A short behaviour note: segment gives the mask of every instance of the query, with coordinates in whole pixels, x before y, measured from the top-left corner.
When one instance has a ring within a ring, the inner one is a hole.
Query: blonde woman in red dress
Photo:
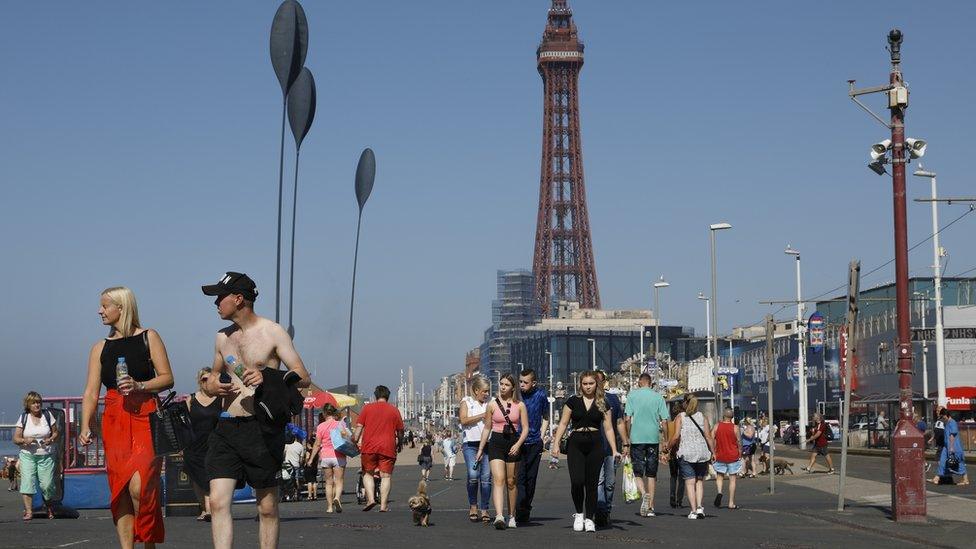
[[[160,480],[161,459],[155,456],[148,416],[157,409],[156,393],[171,388],[174,382],[165,347],[157,332],[141,327],[134,294],[129,288],[113,287],[101,293],[99,313],[103,324],[110,326],[109,336],[95,343],[90,354],[86,386],[83,401],[79,442],[86,446],[92,442],[92,419],[96,411],[101,384],[106,387],[104,411],[101,420],[106,466],[110,490],[112,514],[122,548],[130,549],[139,541],[149,549],[164,541]],[[129,375],[116,379],[116,367],[120,357],[124,357]]]

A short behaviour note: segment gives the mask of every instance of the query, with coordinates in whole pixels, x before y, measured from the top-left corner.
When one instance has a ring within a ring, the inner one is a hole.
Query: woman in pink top
[[[515,528],[516,486],[516,466],[520,459],[520,451],[529,429],[525,405],[520,401],[514,377],[510,374],[505,374],[500,377],[498,395],[489,401],[483,419],[484,425],[478,450],[475,461],[480,461],[487,444],[492,481],[492,497],[496,513],[494,524],[496,529]],[[506,489],[510,515],[507,523],[502,512]]]
[[[319,465],[323,469],[327,504],[326,513],[341,513],[342,509],[340,499],[343,487],[344,469],[346,465],[346,456],[334,448],[331,437],[331,432],[336,428],[340,428],[344,437],[349,437],[350,433],[340,418],[342,413],[330,404],[326,404],[319,416],[320,422],[316,429],[316,441],[307,460],[310,464],[317,452],[319,457]]]

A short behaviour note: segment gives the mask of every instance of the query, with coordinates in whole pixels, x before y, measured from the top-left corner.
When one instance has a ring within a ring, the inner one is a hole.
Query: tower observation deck
[[[552,316],[553,302],[562,300],[579,302],[582,308],[600,308],[600,303],[586,202],[580,131],[578,81],[584,58],[584,45],[580,40],[567,0],[553,0],[541,44],[537,50],[538,69],[544,85],[544,109],[540,191],[533,265],[538,303],[543,316]]]

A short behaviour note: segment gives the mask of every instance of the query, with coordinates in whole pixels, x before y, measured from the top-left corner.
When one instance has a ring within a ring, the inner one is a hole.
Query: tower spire
[[[584,44],[579,40],[571,9],[565,0],[553,0],[541,44],[537,50],[538,69],[544,84],[544,107],[543,140],[539,204],[533,270],[536,281],[536,294],[543,316],[551,316],[553,300],[577,301],[583,308],[599,308],[600,304],[588,218],[583,170],[578,93],[578,80],[583,61]]]

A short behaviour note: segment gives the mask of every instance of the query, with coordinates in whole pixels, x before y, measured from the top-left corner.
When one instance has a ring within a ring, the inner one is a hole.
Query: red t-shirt
[[[362,409],[356,423],[362,425],[363,429],[360,445],[361,453],[373,453],[392,458],[396,457],[396,445],[395,440],[396,432],[404,430],[404,425],[398,409],[386,401],[378,401],[365,405]]]
[[[831,428],[821,421],[815,428],[818,432],[817,438],[814,441],[815,446],[819,448],[823,447],[828,446],[829,442],[824,431],[829,428]]]

